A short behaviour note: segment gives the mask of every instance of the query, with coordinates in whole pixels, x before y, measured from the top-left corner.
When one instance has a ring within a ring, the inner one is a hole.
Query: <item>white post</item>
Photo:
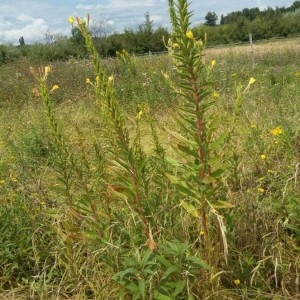
[[[252,35],[253,34],[249,33],[250,50],[251,51],[252,59],[252,68],[254,68],[255,62],[254,53],[253,44]]]

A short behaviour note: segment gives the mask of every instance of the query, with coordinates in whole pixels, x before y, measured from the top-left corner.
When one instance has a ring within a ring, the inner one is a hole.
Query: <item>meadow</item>
[[[254,45],[255,64],[249,46],[205,49],[199,37],[195,38],[189,30],[188,13],[183,5],[180,14],[173,10],[174,40],[168,44],[169,55],[135,57],[122,50],[116,59],[100,59],[94,49],[83,21],[73,20],[83,33],[92,60],[73,60],[48,63],[24,59],[0,66],[0,154],[0,299],[282,299],[299,299],[300,237],[300,63],[300,39],[286,40]]]

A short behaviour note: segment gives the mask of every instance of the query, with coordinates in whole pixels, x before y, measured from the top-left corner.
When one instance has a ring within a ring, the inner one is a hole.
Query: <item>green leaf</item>
[[[173,293],[172,294],[172,295],[174,298],[183,291],[183,290],[185,286],[185,282],[181,280],[179,281],[173,282],[168,284],[169,286],[174,287],[175,287],[175,289]]]
[[[121,271],[115,274],[114,274],[112,278],[117,281],[123,280],[124,276],[128,275],[131,274],[129,275],[133,275],[138,272],[137,271],[135,268],[128,268],[128,269]]]
[[[141,294],[139,293],[139,289],[138,286],[133,282],[131,282],[125,285],[127,289],[128,288],[132,293],[136,293]]]
[[[190,145],[190,146],[195,148],[197,147],[197,143],[184,137],[178,133],[174,131],[170,130],[166,128],[166,132],[167,131],[174,137],[179,141],[186,145]]]
[[[212,144],[211,142],[210,149],[215,150],[221,148],[220,146],[224,144],[225,141],[228,137],[228,133],[225,133],[221,134]]]
[[[154,299],[159,300],[174,300],[174,298],[172,298],[157,291],[155,291],[154,294]]]
[[[140,279],[138,282],[139,291],[140,293],[143,297],[144,299],[145,293],[145,288],[146,284],[144,279]]]
[[[163,280],[165,279],[171,274],[179,270],[179,268],[177,266],[173,265],[171,266],[166,270],[161,279]]]
[[[225,169],[221,168],[217,169],[210,174],[214,177],[217,177],[221,175],[225,172]]]
[[[198,158],[198,154],[197,151],[196,151],[190,147],[182,144],[177,144],[178,149],[188,155],[190,155],[196,158]]]
[[[168,268],[172,266],[173,266],[173,264],[163,256],[162,255],[158,255],[160,256],[157,256],[157,260],[161,263],[166,267]]]
[[[149,263],[149,258],[153,255],[153,253],[149,248],[145,253],[142,259],[142,263],[143,265],[147,265],[148,261]],[[152,262],[152,258],[151,260],[150,262]]]
[[[211,184],[216,182],[216,178],[215,178],[211,176],[206,176],[205,178],[201,180],[202,183],[207,184]]]
[[[192,262],[202,268],[209,270],[211,269],[209,265],[206,262],[199,258],[194,256],[189,256],[185,259],[188,261]]]
[[[197,218],[199,217],[199,214],[197,210],[193,205],[186,202],[187,201],[182,201],[181,204],[182,206],[188,213]]]
[[[228,202],[220,200],[217,200],[209,203],[214,207],[212,208],[219,209],[226,209],[235,207],[234,205]]]

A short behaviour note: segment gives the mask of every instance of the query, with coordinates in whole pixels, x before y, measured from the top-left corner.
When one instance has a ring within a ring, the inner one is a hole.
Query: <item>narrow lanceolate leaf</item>
[[[210,147],[212,151],[213,150],[217,150],[221,145],[223,145],[228,137],[228,133],[224,133],[222,134],[212,143]]]
[[[180,150],[186,154],[189,155],[193,156],[194,158],[198,158],[198,154],[197,151],[196,151],[192,148],[188,146],[182,144],[178,144],[177,146],[179,150]]]
[[[188,213],[197,218],[199,217],[199,214],[197,210],[193,205],[186,202],[187,201],[182,201],[181,204],[182,206]]]
[[[234,206],[234,205],[228,202],[220,200],[215,200],[217,201],[210,202],[211,206],[216,209],[226,209],[233,208]]]
[[[206,262],[199,258],[194,256],[189,256],[185,259],[187,260],[194,263],[200,267],[205,269],[209,270],[211,269],[209,265]]]
[[[190,145],[192,147],[197,147],[197,143],[196,143],[192,140],[190,140],[184,137],[177,132],[170,130],[166,128],[166,132],[167,130],[168,132],[169,133],[179,141],[187,145]]]
[[[198,197],[198,195],[194,192],[192,188],[188,186],[186,182],[178,180],[179,179],[175,176],[170,174],[166,174],[166,176],[178,191],[182,193],[184,195],[189,197],[193,199],[197,199]]]

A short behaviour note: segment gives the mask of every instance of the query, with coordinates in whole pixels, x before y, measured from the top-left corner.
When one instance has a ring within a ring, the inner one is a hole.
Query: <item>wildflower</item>
[[[233,281],[236,286],[240,285],[240,283],[241,283],[239,279],[234,279]]]
[[[137,114],[136,117],[137,120],[139,120],[143,114],[143,111],[140,110]]]
[[[50,66],[46,66],[44,70],[45,74],[45,77],[47,77],[47,76],[51,71],[51,70]]]
[[[278,135],[282,134],[283,132],[282,128],[279,126],[277,126],[277,127],[271,130],[270,131],[271,134],[275,136]]]
[[[75,21],[75,18],[72,16],[71,16],[67,19],[69,23],[73,25]]]
[[[91,82],[90,78],[87,78],[86,80],[86,84],[91,84]]]
[[[114,79],[113,75],[112,75],[108,77],[108,79],[110,82],[114,81]]]
[[[189,29],[186,33],[186,37],[190,39],[194,39],[193,32],[190,30]]]
[[[257,189],[259,193],[264,193],[265,190],[262,188],[260,187]]]
[[[251,77],[249,81],[249,85],[251,85],[255,83],[256,79],[253,77]]]
[[[202,229],[200,232],[200,236],[204,236],[205,234],[205,233]]]
[[[260,156],[262,160],[265,160],[266,159],[266,155],[265,154],[261,154]]]
[[[51,89],[50,93],[60,88],[59,87],[56,83],[56,85],[53,85],[52,89]]]
[[[215,98],[219,98],[220,96],[220,94],[216,91],[213,92],[213,97]]]
[[[212,60],[211,65],[212,69],[213,68],[215,67],[217,63],[216,64],[216,60]]]

